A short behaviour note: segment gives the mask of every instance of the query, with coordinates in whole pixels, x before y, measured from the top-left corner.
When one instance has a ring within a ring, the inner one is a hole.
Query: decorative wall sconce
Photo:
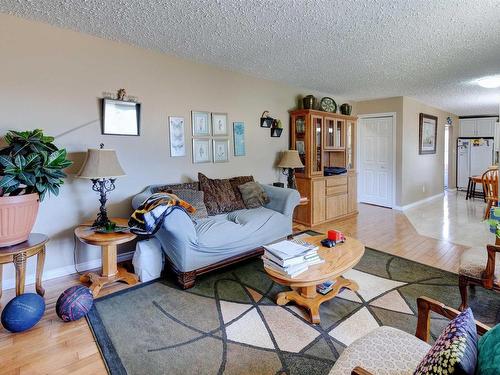
[[[270,116],[269,111],[264,111],[262,114],[260,121],[260,126],[266,128],[270,128],[271,136],[272,137],[280,137],[282,133],[283,129],[282,123],[281,120],[273,118]]]

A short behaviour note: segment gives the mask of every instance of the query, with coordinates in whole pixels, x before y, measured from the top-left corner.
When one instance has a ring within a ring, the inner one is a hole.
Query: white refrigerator
[[[465,190],[467,189],[469,177],[474,176],[481,176],[494,162],[494,141],[493,137],[485,138],[468,138],[460,137],[457,141],[457,189],[461,190]],[[476,186],[476,190],[482,190],[482,186]]]

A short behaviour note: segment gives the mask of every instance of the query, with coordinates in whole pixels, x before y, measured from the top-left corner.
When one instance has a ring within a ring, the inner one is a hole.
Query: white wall
[[[273,167],[279,151],[288,149],[288,110],[296,108],[298,94],[309,94],[309,91],[243,75],[106,40],[0,14],[0,136],[10,129],[19,130],[41,128],[49,135],[55,135],[57,146],[67,148],[76,164],[69,171],[75,173],[81,165],[87,147],[97,147],[101,141],[108,148],[115,148],[127,176],[117,181],[117,188],[110,196],[108,207],[110,216],[129,216],[131,197],[149,184],[178,182],[196,179],[198,170],[210,177],[225,177],[252,173],[257,180],[267,183],[280,179],[280,172]],[[69,177],[59,197],[49,198],[42,203],[34,231],[50,235],[44,276],[54,276],[70,272],[73,268],[73,229],[82,221],[94,218],[98,208],[98,196],[91,191],[90,182]],[[234,121],[244,121],[246,125],[246,157],[232,157],[227,164],[191,164],[190,110],[228,112],[230,125]],[[120,88],[126,88],[129,94],[138,97],[142,105],[141,137],[101,136],[98,100],[104,92],[113,92]],[[186,120],[187,157],[169,158],[167,119],[169,115],[184,116]],[[264,110],[281,119],[286,128],[280,138],[270,138],[269,129],[259,128],[259,118]],[[97,247],[79,245],[79,262],[90,262],[86,266],[96,266],[100,251]],[[12,287],[14,272],[10,264],[4,268],[4,288]],[[29,260],[28,275],[34,275],[34,259]],[[343,100],[336,97],[340,105]]]

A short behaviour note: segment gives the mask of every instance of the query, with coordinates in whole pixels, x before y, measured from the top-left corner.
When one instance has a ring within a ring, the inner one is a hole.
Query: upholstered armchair
[[[426,297],[417,298],[418,314],[417,328],[414,336],[395,328],[384,326],[377,328],[370,333],[354,342],[344,350],[332,369],[329,375],[343,375],[347,374],[356,375],[392,374],[397,375],[412,374],[431,347],[427,342],[430,337],[430,316],[432,312],[449,319],[455,318],[460,312],[441,303]],[[482,323],[476,321],[476,328],[479,335],[485,334],[490,328]]]
[[[496,252],[500,252],[500,244],[498,238],[495,245],[488,245],[486,249],[482,248],[472,248],[463,253],[460,260],[459,271],[459,287],[462,301],[459,310],[464,310],[467,306],[468,285],[477,285],[489,289],[500,291],[500,258],[496,256]]]

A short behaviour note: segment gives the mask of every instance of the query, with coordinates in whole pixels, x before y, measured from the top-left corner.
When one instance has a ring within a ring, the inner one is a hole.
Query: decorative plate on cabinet
[[[337,105],[333,98],[327,97],[323,97],[320,102],[320,107],[323,111],[335,113],[337,109]]]

